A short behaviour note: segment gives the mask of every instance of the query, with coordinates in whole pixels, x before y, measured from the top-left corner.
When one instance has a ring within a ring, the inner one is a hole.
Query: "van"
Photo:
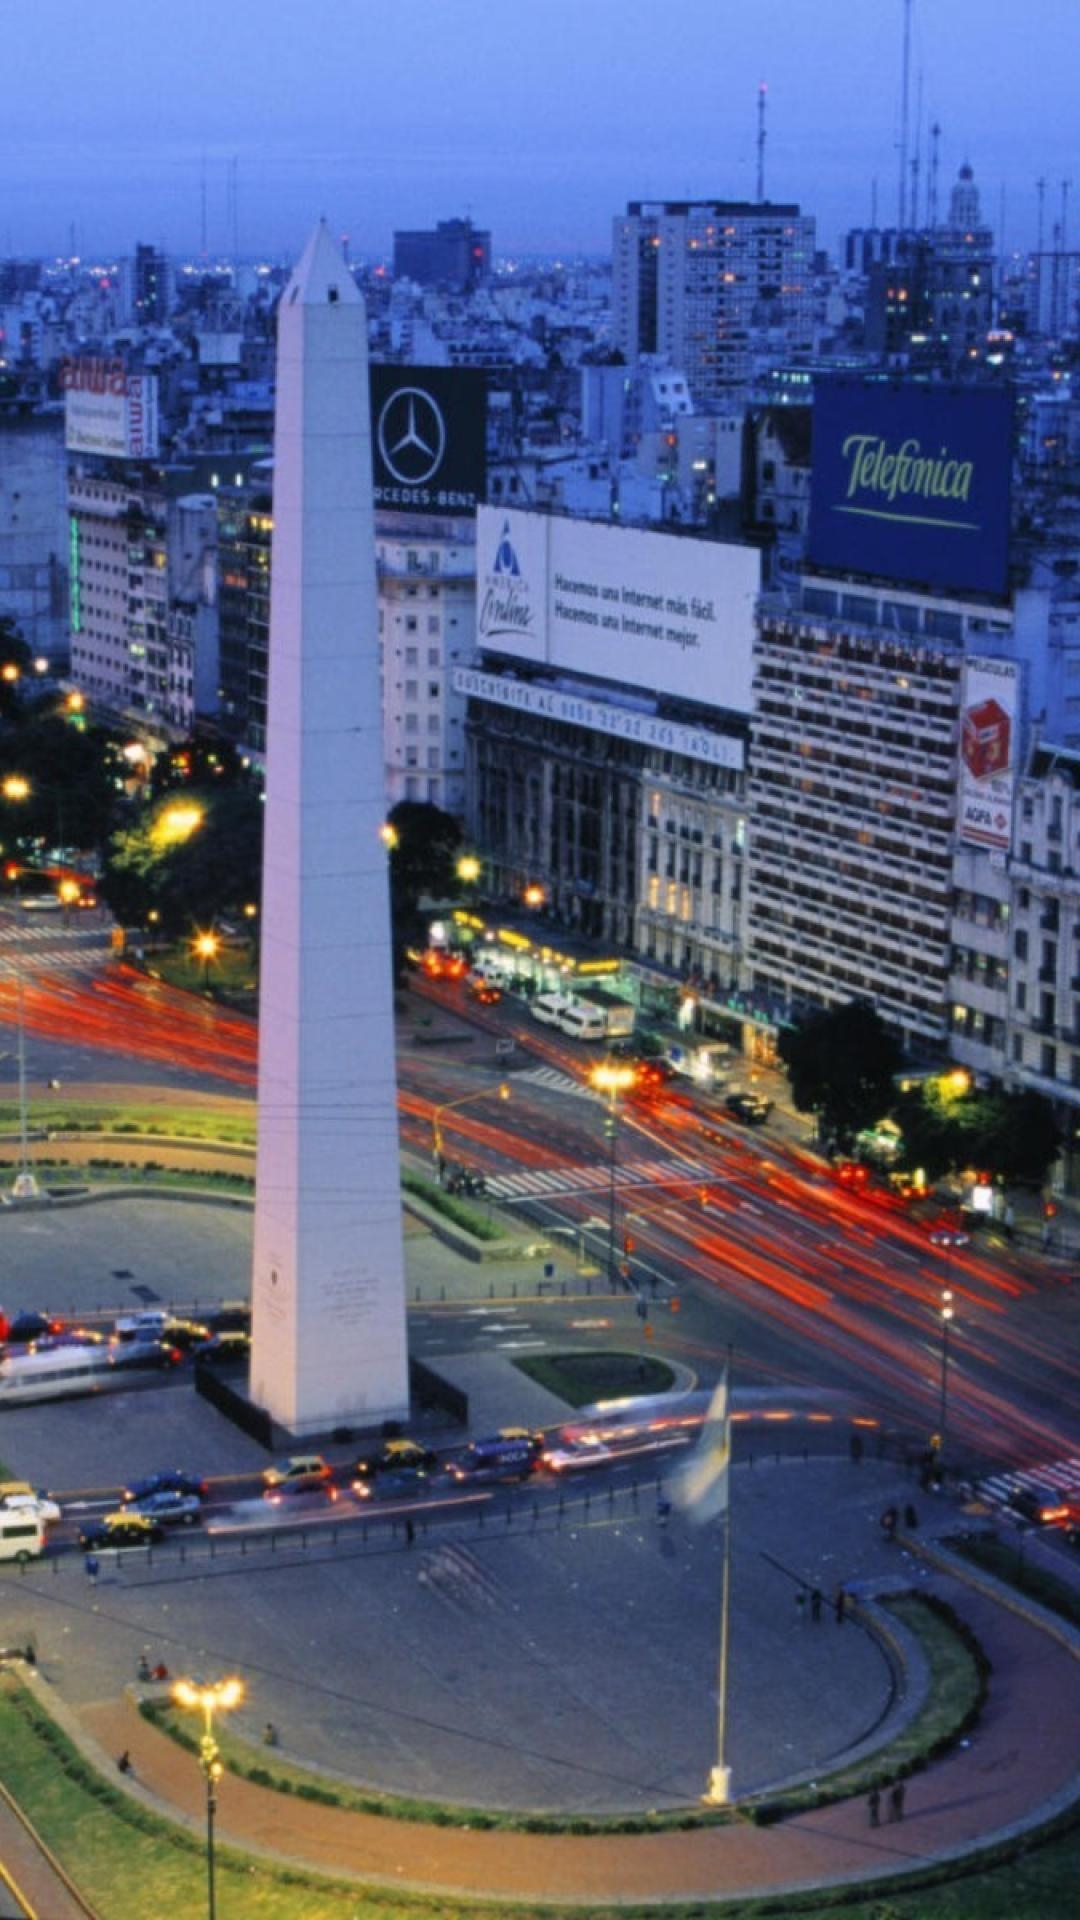
[[[608,1028],[607,1018],[600,1008],[575,1003],[562,1011],[555,1022],[560,1030],[570,1037],[584,1041],[600,1041],[606,1039]]]
[[[459,1482],[476,1479],[524,1479],[532,1473],[538,1459],[538,1450],[533,1434],[525,1432],[520,1434],[500,1434],[479,1439],[470,1445],[460,1461],[450,1463],[450,1475]]]
[[[33,1558],[39,1558],[44,1550],[45,1540],[45,1526],[40,1516],[24,1510],[0,1511],[0,1561],[9,1560],[24,1564]]]
[[[555,1026],[560,1026],[562,1016],[574,1006],[573,1000],[568,996],[556,994],[546,994],[535,997],[529,1004],[529,1011],[532,1017],[540,1023]]]
[[[160,1340],[164,1334],[169,1316],[165,1310],[147,1309],[116,1319],[114,1331],[120,1341]]]

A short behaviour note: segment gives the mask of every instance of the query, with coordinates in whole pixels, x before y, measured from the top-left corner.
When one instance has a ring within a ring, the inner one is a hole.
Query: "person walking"
[[[96,1586],[100,1570],[98,1556],[92,1552],[87,1552],[84,1561],[85,1572],[91,1585]]]
[[[821,1619],[823,1597],[820,1589],[816,1587],[812,1590],[810,1610],[812,1623],[819,1623]]]
[[[411,1547],[414,1543],[415,1537],[415,1526],[411,1517],[407,1517],[405,1524],[406,1545]]]
[[[877,1828],[880,1824],[880,1813],[881,1797],[879,1789],[875,1786],[870,1792],[867,1799],[868,1823],[871,1828]]]
[[[836,1624],[840,1625],[844,1624],[847,1598],[845,1590],[841,1584],[836,1587],[834,1599]]]
[[[905,1798],[905,1781],[897,1780],[891,1788],[889,1798],[889,1821],[897,1822],[902,1820],[904,1816]]]

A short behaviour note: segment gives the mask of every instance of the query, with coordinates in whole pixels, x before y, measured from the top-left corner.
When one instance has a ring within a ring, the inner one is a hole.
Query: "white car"
[[[541,1457],[541,1465],[556,1473],[572,1472],[598,1466],[611,1461],[613,1457],[611,1449],[598,1439],[582,1437],[577,1439],[567,1439],[549,1449],[545,1449]]]
[[[61,1517],[60,1505],[46,1496],[32,1493],[8,1495],[2,1502],[4,1511],[21,1512],[38,1519],[43,1523],[57,1522]]]

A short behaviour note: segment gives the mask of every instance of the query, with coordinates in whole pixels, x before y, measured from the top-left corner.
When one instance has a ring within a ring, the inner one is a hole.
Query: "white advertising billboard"
[[[1010,846],[1015,772],[1018,749],[1018,668],[1012,661],[972,658],[965,662],[960,738],[959,793],[959,836],[962,842],[1004,850]]]
[[[122,361],[93,358],[68,358],[61,363],[60,381],[65,397],[65,444],[69,451],[129,459],[156,458],[159,451],[158,424],[158,384],[156,374],[128,374]]]
[[[747,714],[751,711],[753,616],[760,585],[760,555],[752,548],[510,509],[485,507],[477,515],[478,644],[532,662]]]

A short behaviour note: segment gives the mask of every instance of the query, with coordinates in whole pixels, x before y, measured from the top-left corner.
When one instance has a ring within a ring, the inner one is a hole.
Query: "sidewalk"
[[[944,1575],[932,1584],[970,1623],[993,1663],[989,1702],[971,1741],[909,1781],[905,1821],[871,1830],[862,1797],[761,1830],[744,1823],[681,1833],[579,1836],[478,1832],[404,1823],[301,1802],[230,1776],[222,1782],[219,1820],[223,1840],[318,1870],[446,1896],[590,1902],[706,1899],[784,1893],[887,1876],[963,1855],[1043,1821],[1072,1803],[1077,1793],[1075,1728],[1080,1710],[1080,1660],[1069,1647],[995,1601]],[[139,1787],[169,1813],[196,1822],[203,1813],[204,1787],[194,1759],[142,1719],[128,1697],[83,1708],[80,1719],[107,1769],[115,1752],[130,1748]]]

